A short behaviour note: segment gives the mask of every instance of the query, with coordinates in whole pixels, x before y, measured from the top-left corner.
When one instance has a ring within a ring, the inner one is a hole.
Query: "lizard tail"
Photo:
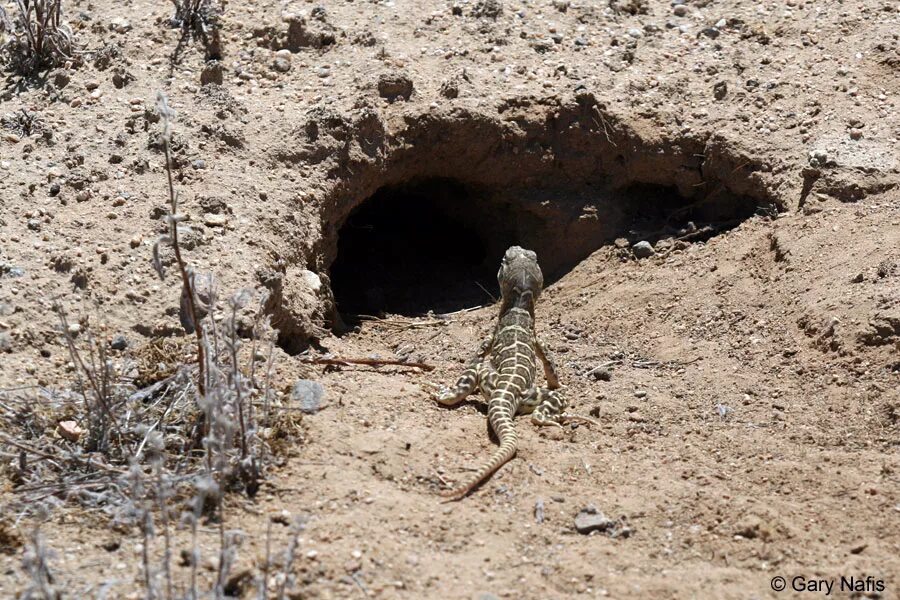
[[[441,492],[440,495],[451,501],[456,501],[462,499],[483,482],[503,465],[514,457],[517,451],[517,434],[513,428],[509,426],[500,437],[500,447],[495,451],[490,460],[481,467],[475,476],[463,485],[448,491]]]

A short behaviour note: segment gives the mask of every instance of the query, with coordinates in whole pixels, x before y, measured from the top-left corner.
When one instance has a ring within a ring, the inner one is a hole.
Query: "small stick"
[[[420,368],[425,371],[433,371],[435,366],[424,363],[410,362],[393,359],[378,359],[356,358],[326,358],[299,358],[300,361],[307,364],[314,364],[333,365],[348,366],[352,364],[358,364],[372,366],[394,365]]]
[[[16,441],[4,433],[0,432],[0,442],[8,444],[26,452],[31,453],[46,459],[55,460],[65,460],[67,457],[53,455]],[[123,475],[127,472],[96,462],[89,458],[84,461],[90,466],[102,470]],[[80,460],[76,457],[72,456],[71,459]]]

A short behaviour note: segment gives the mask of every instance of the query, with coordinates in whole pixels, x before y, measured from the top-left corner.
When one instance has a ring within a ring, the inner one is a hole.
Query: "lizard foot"
[[[601,426],[599,422],[591,418],[579,415],[574,415],[564,413],[558,416],[560,420],[565,423],[582,423],[599,427]]]

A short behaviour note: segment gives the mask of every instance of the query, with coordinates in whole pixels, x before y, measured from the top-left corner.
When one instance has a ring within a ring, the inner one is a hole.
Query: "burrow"
[[[364,315],[445,313],[490,302],[497,294],[496,273],[504,249],[514,244],[536,250],[548,285],[599,248],[620,238],[653,241],[695,228],[706,228],[712,235],[736,226],[753,215],[785,209],[782,179],[772,165],[739,152],[734,144],[715,135],[685,133],[673,139],[624,121],[585,93],[568,102],[527,100],[504,103],[494,115],[459,109],[404,116],[399,123],[386,124],[373,108],[352,117],[317,110],[273,152],[272,161],[318,170],[325,182],[314,202],[319,209],[319,221],[306,227],[286,227],[278,233],[285,243],[284,258],[268,285],[273,292],[268,306],[286,351],[298,351],[329,328],[340,331]]]

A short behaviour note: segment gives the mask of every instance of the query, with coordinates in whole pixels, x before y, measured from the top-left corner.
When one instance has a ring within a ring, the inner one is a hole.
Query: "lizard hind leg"
[[[468,366],[452,388],[443,387],[438,393],[434,395],[434,399],[440,404],[446,406],[452,406],[461,402],[474,392],[479,385],[479,375],[481,363],[477,362]]]
[[[532,423],[539,426],[551,426],[562,427],[561,418],[566,405],[565,400],[559,392],[545,387],[536,387],[523,401],[520,412],[530,412]]]
[[[571,414],[565,411],[566,402],[558,390],[552,390],[548,388],[535,388],[523,401],[520,412],[532,414],[532,423],[539,426],[561,426],[567,423],[584,423],[599,427],[601,423],[589,417]]]
[[[489,352],[493,341],[493,335],[483,341],[477,354],[469,364],[458,380],[453,388],[442,387],[433,397],[440,404],[446,406],[453,406],[463,401],[479,387],[483,385],[482,378],[485,364],[485,358]]]

